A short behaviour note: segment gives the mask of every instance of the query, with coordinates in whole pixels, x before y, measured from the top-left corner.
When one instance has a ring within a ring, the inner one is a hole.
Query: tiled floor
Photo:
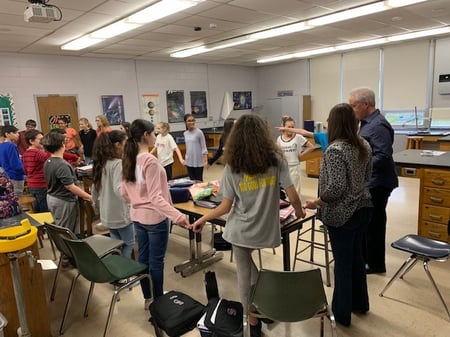
[[[368,275],[371,311],[366,315],[353,315],[351,328],[338,326],[338,332],[340,337],[357,337],[402,336],[423,337],[427,336],[442,337],[450,336],[450,324],[443,309],[422,268],[419,264],[409,273],[404,281],[397,281],[382,299],[378,294],[396,270],[408,255],[392,249],[388,244],[387,251],[387,273],[383,275]],[[102,336],[103,330],[112,293],[110,285],[96,285],[89,312],[89,317],[83,318],[82,314],[89,283],[80,277],[66,323],[65,337],[83,336],[88,337]],[[417,180],[409,178],[400,180],[400,187],[393,192],[388,208],[388,220],[387,239],[388,243],[406,234],[416,232],[419,184]],[[110,337],[131,337],[154,336],[154,330],[148,321],[148,312],[143,310],[144,302],[139,287],[129,291],[125,291],[116,307],[109,334]],[[206,299],[203,281],[203,272],[198,272],[184,279],[174,272],[172,267],[188,258],[188,247],[187,232],[183,229],[174,227],[170,239],[166,260],[165,289],[169,290],[174,289],[182,291],[205,303]],[[235,264],[231,263],[229,252],[225,252],[224,259],[208,268],[217,272],[220,294],[225,298],[238,299],[236,283]],[[293,324],[276,323],[270,326],[263,326],[264,336],[319,336],[319,320],[310,320]],[[73,271],[63,271],[55,301],[49,304],[53,336],[57,335],[64,305]],[[445,299],[450,307],[449,263],[431,263],[430,268]],[[275,256],[270,249],[262,252],[264,268],[281,269],[282,263],[281,249],[279,247]],[[317,189],[317,179],[302,177],[303,199],[314,196]],[[216,165],[205,173],[205,180],[217,179],[223,166]],[[54,272],[48,271],[44,276],[47,283],[47,293],[49,297]],[[48,241],[41,252],[42,258],[51,258]],[[205,227],[204,242],[205,250],[211,234],[210,227]],[[296,269],[309,269],[310,265],[300,262]],[[333,288],[325,288],[330,301]],[[185,336],[199,336],[198,332],[194,330]],[[295,235],[291,235],[292,250],[295,246]],[[324,335],[331,336],[328,324]]]

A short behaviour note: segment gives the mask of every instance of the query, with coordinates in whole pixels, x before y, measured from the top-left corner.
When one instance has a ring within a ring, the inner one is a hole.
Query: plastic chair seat
[[[445,259],[449,257],[450,251],[450,245],[444,242],[439,241],[423,237],[416,235],[407,235],[402,238],[396,241],[391,244],[392,247],[409,253],[419,255],[431,259]]]
[[[450,245],[447,243],[427,238],[412,234],[404,236],[390,245],[394,248],[407,252],[411,254],[404,262],[394,275],[389,281],[379,295],[383,297],[385,293],[393,283],[393,282],[399,278],[403,279],[403,278],[416,264],[419,260],[423,262],[423,267],[425,272],[433,286],[447,314],[448,319],[450,320],[450,312],[447,305],[432,276],[427,263],[431,260],[443,262],[449,258],[450,252]]]

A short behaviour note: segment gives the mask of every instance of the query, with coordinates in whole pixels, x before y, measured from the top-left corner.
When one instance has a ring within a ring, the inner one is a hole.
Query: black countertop
[[[441,142],[450,142],[450,136],[445,136],[447,137],[439,138],[438,141]]]
[[[405,150],[400,152],[394,153],[393,157],[396,165],[401,166],[405,166],[422,167],[424,166],[431,167],[450,168],[450,152],[445,152],[444,154],[437,156],[425,156],[420,154],[424,151],[422,150]]]

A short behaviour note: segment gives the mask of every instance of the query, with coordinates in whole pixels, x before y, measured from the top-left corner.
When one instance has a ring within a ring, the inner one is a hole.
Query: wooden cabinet
[[[172,169],[172,174],[173,178],[177,178],[184,177],[188,175],[186,166],[182,165],[179,160],[175,152],[174,154],[174,161]],[[182,157],[185,158],[186,150],[186,146],[183,142],[182,144],[178,144],[178,146],[182,154]]]
[[[222,135],[222,133],[207,133],[209,134],[205,134],[205,137],[208,150],[208,158],[212,158],[217,150],[217,147],[218,149],[220,143],[220,139]],[[220,157],[216,162],[216,163],[223,164],[222,157]]]
[[[450,142],[441,142],[440,145],[440,150],[443,151],[450,151]]]
[[[419,220],[419,226],[418,231],[421,236],[439,240],[449,242],[448,228],[450,219],[450,170],[440,169],[422,168],[420,171],[421,182],[420,187]]]
[[[320,169],[321,157],[319,157],[317,158],[311,159],[306,161],[306,172],[307,176],[319,177]]]

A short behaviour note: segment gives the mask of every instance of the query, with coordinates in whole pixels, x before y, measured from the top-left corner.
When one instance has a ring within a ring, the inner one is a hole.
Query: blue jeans
[[[124,244],[121,249],[123,257],[131,258],[132,251],[134,246],[135,240],[134,228],[133,223],[131,223],[125,227],[121,228],[116,228],[112,229],[112,228],[109,229],[110,235],[111,238],[124,241]]]
[[[350,219],[342,226],[337,228],[331,226],[327,226],[334,258],[334,273],[335,285],[332,302],[332,310],[335,316],[336,321],[346,326],[350,325],[351,321],[351,314],[354,310],[365,313],[369,310],[369,301],[367,283],[367,279],[363,254],[363,246],[366,229],[371,219],[372,213],[372,208],[363,208],[356,211]]]
[[[33,210],[35,213],[48,212],[50,212],[49,211],[47,203],[47,188],[34,188],[28,187],[28,190],[31,195],[36,199],[35,203],[33,205]]]
[[[147,265],[148,265],[153,285],[153,297],[155,298],[163,295],[164,262],[165,255],[167,248],[169,233],[169,221],[166,219],[160,223],[153,225],[145,225],[138,222],[134,222],[134,225],[138,242],[138,261]],[[152,293],[148,279],[141,280],[141,288],[145,299],[148,299],[152,297]]]

